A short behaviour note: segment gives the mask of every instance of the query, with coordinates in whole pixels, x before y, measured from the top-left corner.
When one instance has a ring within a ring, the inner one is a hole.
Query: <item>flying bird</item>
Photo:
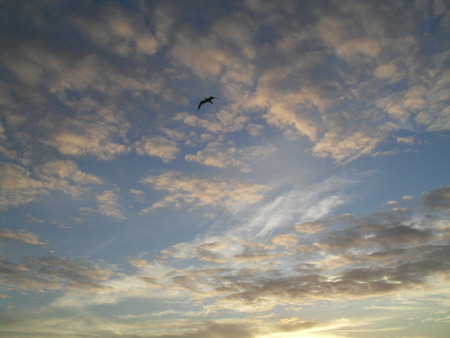
[[[209,96],[211,97],[205,98],[202,100],[200,102],[198,106],[198,111],[202,105],[207,102],[211,103],[212,104],[213,104],[212,100],[214,99],[218,99],[217,97]]]

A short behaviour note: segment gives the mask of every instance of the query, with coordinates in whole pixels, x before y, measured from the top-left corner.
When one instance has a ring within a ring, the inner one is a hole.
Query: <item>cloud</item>
[[[165,162],[169,162],[173,160],[179,152],[180,150],[178,147],[176,142],[168,139],[162,136],[154,136],[150,137],[145,137],[140,141],[136,142],[136,152],[140,155],[146,155],[155,156],[161,158]]]
[[[246,203],[253,204],[263,199],[264,194],[268,191],[268,187],[261,185],[255,185],[243,183],[235,179],[225,181],[218,178],[209,179],[192,176],[190,177],[178,172],[170,171],[157,176],[148,176],[142,179],[141,183],[152,185],[156,190],[167,192],[167,196],[153,204],[153,205],[145,211],[151,211],[165,207],[176,207],[187,206],[200,207],[209,206],[216,207],[220,205],[230,208],[240,203]]]
[[[335,190],[354,183],[344,178],[332,178],[322,182],[305,186],[300,185],[279,194],[258,208],[258,210],[254,210],[250,219],[245,221],[245,226],[236,229],[235,231],[244,234],[252,234],[252,236],[263,237],[279,229],[288,227],[297,222],[302,222],[314,221],[323,217],[339,206],[344,203],[345,197],[337,192],[335,194]]]
[[[79,16],[73,16],[72,20],[77,27],[87,34],[94,44],[98,44],[120,56],[125,58],[131,55],[135,56],[152,55],[156,53],[159,47],[157,39],[153,36],[151,32],[145,25],[144,17],[140,13],[136,12],[132,13],[113,6],[101,6],[104,8],[97,8],[96,11],[101,11],[102,15],[99,21],[99,17]]]
[[[8,229],[0,229],[0,237],[33,245],[43,245],[47,244],[47,243],[40,240],[38,235],[28,232],[24,230],[19,230],[18,232],[14,232]]]
[[[7,209],[8,207],[28,203],[35,199],[37,195],[49,193],[48,192],[44,183],[30,177],[30,173],[23,168],[17,165],[8,163],[4,163],[0,172],[0,181],[1,187],[0,204],[3,209]]]
[[[267,113],[265,116],[267,123],[285,129],[292,128],[301,134],[305,135],[311,140],[315,140],[318,133],[318,126],[313,115],[307,112],[318,110],[323,111],[328,104],[324,98],[319,94],[320,90],[309,85],[299,88],[302,84],[294,84],[290,82],[294,78],[300,77],[304,69],[297,64],[292,67],[284,67],[267,72],[259,79],[255,96],[250,100],[249,107],[267,108]]]
[[[241,171],[246,172],[250,171],[250,168],[243,162],[235,158],[233,155],[238,150],[234,147],[229,147],[227,150],[221,142],[209,142],[205,148],[205,149],[197,151],[195,154],[189,154],[185,155],[185,160],[199,163],[208,166],[220,168],[235,167],[241,167]]]
[[[113,272],[99,267],[89,262],[78,261],[72,258],[68,259],[56,256],[30,256],[23,259],[21,263],[17,263],[6,260],[1,260],[2,283],[4,289],[46,291],[63,290],[68,291],[74,289],[79,289],[85,291],[93,291],[104,288],[101,283],[113,276]]]
[[[195,247],[195,254],[198,256],[200,260],[208,262],[222,263],[226,262],[223,252],[229,246],[223,242],[209,242],[207,243],[201,244]]]
[[[100,184],[104,182],[100,177],[90,174],[85,173],[79,169],[77,164],[72,161],[68,160],[54,160],[46,163],[40,167],[40,170],[45,177],[55,177],[60,178],[63,180],[69,180],[75,183],[80,184]]]
[[[128,259],[135,270],[122,274],[101,268],[93,263],[55,257],[35,257],[24,259],[20,264],[3,260],[2,270],[8,290],[13,287],[21,289],[66,290],[65,294],[55,300],[51,307],[68,309],[103,304],[116,304],[131,298],[147,299],[153,302],[169,302],[175,310],[170,314],[172,322],[185,329],[183,333],[170,326],[171,335],[184,334],[203,335],[209,324],[202,323],[189,328],[183,320],[186,315],[182,305],[179,310],[175,304],[193,304],[206,314],[213,315],[229,310],[240,311],[250,318],[256,313],[275,310],[281,307],[308,305],[318,302],[339,302],[344,298],[349,301],[389,295],[397,297],[403,293],[428,287],[434,278],[446,278],[450,272],[450,265],[447,258],[450,252],[449,245],[441,241],[439,234],[445,230],[430,221],[430,214],[421,214],[422,209],[418,205],[416,210],[406,213],[386,212],[360,216],[346,214],[320,218],[315,221],[278,228],[276,234],[267,233],[264,238],[257,241],[231,235],[233,231],[204,234],[187,243],[179,243],[162,251],[154,260],[138,258]],[[257,326],[259,330],[247,323],[240,323],[238,327],[255,336],[285,332],[326,332],[329,323],[290,319]],[[147,328],[150,336],[169,334],[162,322],[152,321],[152,327]],[[423,195],[442,196],[439,188]],[[430,213],[441,209],[428,209]],[[342,322],[339,327],[346,327]]]
[[[251,172],[252,170],[250,165],[248,162],[251,160],[260,160],[265,158],[275,151],[275,147],[270,145],[264,146],[256,146],[240,149],[238,148],[232,143],[227,146],[222,143],[224,142],[213,141],[208,143],[204,149],[198,151],[194,154],[189,154],[185,155],[185,160],[199,163],[208,166],[220,168],[238,167],[243,172]]]
[[[128,262],[133,266],[137,268],[143,268],[147,266],[149,262],[147,260],[143,259],[142,259],[132,258],[134,259],[129,259],[129,261]]]
[[[5,133],[5,129],[3,124],[1,122],[0,124],[0,154],[2,154],[6,158],[10,159],[14,158],[14,152],[9,149],[8,144],[8,139]]]
[[[345,137],[341,134],[331,132],[325,134],[323,138],[318,142],[315,145],[312,153],[319,157],[330,157],[336,160],[336,162],[341,163],[349,162],[364,155],[368,155],[372,153],[376,147],[383,139],[382,137],[378,137],[375,135],[371,136],[370,134],[360,132],[356,132]]]
[[[448,186],[426,192],[421,198],[382,205],[393,210],[360,216],[335,214],[349,199],[342,192],[356,181],[336,178],[308,184],[286,176],[300,167],[280,169],[278,183],[263,181],[271,168],[256,168],[257,161],[278,150],[269,143],[283,134],[300,153],[306,150],[322,164],[332,161],[343,166],[362,157],[378,155],[381,147],[413,148],[422,142],[420,132],[437,133],[449,130],[449,52],[444,41],[450,28],[448,5],[443,1],[390,2],[326,1],[316,5],[304,2],[247,0],[228,3],[220,9],[185,1],[182,6],[166,2],[44,2],[2,3],[2,24],[9,29],[0,33],[4,51],[0,57],[6,81],[1,84],[0,104],[4,115],[0,127],[0,152],[6,161],[0,168],[0,208],[4,210],[30,203],[57,191],[77,200],[86,197],[95,186],[92,205],[84,209],[119,221],[131,218],[121,205],[121,192],[129,192],[143,205],[145,190],[134,186],[122,187],[118,171],[114,172],[115,187],[99,187],[107,182],[99,173],[107,160],[114,167],[139,155],[148,156],[164,170],[126,180],[146,186],[144,213],[157,211],[154,221],[178,207],[216,215],[202,221],[203,230],[187,242],[156,245],[164,250],[126,258],[112,272],[101,264],[56,256],[1,259],[1,287],[7,291],[58,293],[48,310],[21,315],[16,329],[27,334],[68,336],[74,327],[81,336],[87,332],[102,336],[145,334],[156,337],[246,337],[302,335],[321,331],[326,323],[303,318],[297,307],[325,302],[327,306],[337,301],[383,296],[398,296],[411,289],[418,294],[441,278],[448,279],[449,199]],[[0,237],[20,246],[30,244],[29,250],[41,250],[45,239],[25,230],[2,229]],[[117,321],[83,314],[80,308],[104,304],[117,305]],[[140,315],[125,313],[131,299],[152,304],[151,320],[138,321]],[[222,98],[194,115],[199,94],[209,91]],[[330,334],[356,334],[345,329],[354,319],[343,319]],[[230,178],[229,173],[250,173],[254,168],[259,181]],[[205,173],[220,172],[222,177],[186,173],[196,167]],[[163,171],[184,162],[186,172]],[[78,316],[64,316],[73,308]],[[46,217],[39,209],[38,219]]]
[[[0,175],[0,184],[1,188],[0,197],[0,207],[6,209],[12,206],[16,206],[34,201],[41,195],[47,195],[53,191],[61,191],[75,198],[88,191],[88,186],[94,184],[100,184],[104,181],[97,176],[83,172],[78,167],[74,162],[67,160],[55,160],[44,163],[40,166],[36,166],[32,173],[20,165],[9,163],[3,163]]]
[[[414,144],[414,142],[415,142],[413,137],[397,137],[397,142],[399,143],[410,144]]]
[[[204,337],[225,338],[229,337],[244,338],[252,338],[256,336],[252,332],[246,325],[230,323],[209,323],[211,324],[206,324],[204,328],[198,329],[188,333],[173,334],[169,334],[150,336],[152,338],[199,338]]]
[[[104,216],[114,218],[118,220],[123,220],[127,219],[122,212],[119,207],[119,201],[118,203],[119,198],[117,194],[112,190],[105,190],[104,192],[96,196],[97,204],[97,212]]]
[[[232,88],[234,84],[239,87],[249,85],[252,79],[253,66],[252,61],[255,55],[253,47],[252,35],[251,18],[242,13],[238,13],[219,18],[211,23],[210,29],[206,33],[202,35],[195,34],[193,27],[188,27],[178,32],[171,53],[178,62],[188,68],[195,74],[201,78],[206,79],[220,76],[219,81],[226,83]],[[196,51],[202,50],[200,54]]]
[[[320,35],[324,41],[334,47],[337,54],[343,58],[350,59],[361,56],[375,57],[380,53],[382,46],[381,25],[384,22],[375,22],[374,15],[368,12],[374,9],[371,5],[361,5],[352,8],[347,4],[340,6],[346,13],[342,16],[334,17],[331,15],[324,17],[319,24]],[[346,16],[356,18],[356,20],[345,20]],[[364,17],[364,21],[360,19]]]
[[[446,211],[450,210],[450,186],[446,186],[438,189],[429,191],[423,194],[422,201],[423,205],[435,210]]]
[[[416,287],[426,287],[430,278],[448,275],[450,268],[444,257],[448,254],[449,246],[439,242],[439,227],[427,222],[428,216],[405,213],[386,212],[365,217],[348,215],[341,215],[322,219],[316,222],[299,224],[273,236],[267,236],[265,242],[252,242],[232,237],[200,238],[191,243],[180,243],[161,253],[167,267],[171,262],[192,264],[194,258],[212,267],[208,268],[192,265],[188,271],[177,270],[175,284],[190,291],[195,299],[204,299],[210,309],[239,309],[244,312],[266,311],[280,305],[309,303],[319,300],[333,301],[343,299],[360,299],[398,293]],[[312,250],[303,250],[299,241]],[[291,230],[301,232],[303,236],[294,235]]]
[[[365,248],[369,248],[373,246],[397,247],[401,245],[415,244],[424,243],[431,237],[431,233],[427,230],[418,229],[407,225],[399,224],[374,224],[369,221],[368,223],[348,228],[344,230],[331,231],[323,234],[323,238],[320,242],[319,246],[327,250],[351,250],[358,247]]]
[[[69,128],[63,128],[67,130],[55,132],[47,143],[55,147],[64,155],[79,156],[87,156],[92,155],[103,160],[111,160],[121,154],[129,152],[130,148],[123,144],[113,141],[116,137],[121,135],[127,126],[121,126],[116,122],[92,122],[77,120],[69,120],[65,123]]]
[[[222,132],[223,128],[219,121],[218,121],[213,117],[208,116],[205,118],[201,118],[195,115],[190,114],[186,113],[178,113],[174,118],[175,121],[179,121],[188,126],[193,127],[198,127],[203,128],[212,133],[218,133]]]
[[[312,154],[318,157],[331,158],[341,164],[350,162],[360,157],[375,155],[377,147],[402,128],[417,130],[420,123],[430,130],[448,130],[447,118],[448,112],[448,84],[443,79],[447,71],[443,61],[443,52],[426,50],[426,41],[415,35],[411,36],[411,30],[423,9],[419,3],[407,8],[402,4],[384,7],[369,3],[353,5],[343,2],[331,5],[334,9],[315,8],[322,13],[295,26],[294,21],[277,25],[278,34],[285,37],[276,49],[269,37],[268,47],[260,51],[266,56],[281,61],[272,63],[272,69],[268,68],[258,80],[255,91],[247,108],[264,110],[267,123],[283,130],[290,136],[294,133],[306,136],[312,143]],[[394,22],[397,10],[408,13],[402,23]],[[407,86],[393,89],[390,84],[408,82]],[[272,18],[284,11],[281,7],[273,9]],[[424,55],[435,59],[423,64]],[[296,34],[284,34],[283,30],[300,32]],[[401,55],[407,61],[401,64],[397,61]],[[376,109],[367,101],[376,102]],[[301,10],[305,12],[312,9],[307,7]],[[353,71],[347,72],[349,63]],[[309,41],[314,36],[315,44]],[[430,73],[431,69],[439,71]]]
[[[315,221],[317,222],[310,222],[302,223],[298,224],[294,227],[296,231],[301,232],[299,233],[314,234],[323,231],[325,228],[324,224],[320,221]]]
[[[294,276],[272,277],[261,278],[251,281],[247,280],[246,283],[240,283],[239,290],[217,300],[216,307],[223,308],[241,307],[251,311],[260,311],[272,308],[278,304],[292,304],[292,302],[306,302],[310,300],[338,300],[343,298],[350,299],[358,299],[388,294],[408,289],[426,284],[428,277],[438,273],[447,274],[450,267],[442,260],[448,250],[446,246],[439,246],[423,257],[408,262],[389,265],[382,267],[354,268],[349,267],[341,274],[337,274],[332,277],[318,274],[303,274]]]

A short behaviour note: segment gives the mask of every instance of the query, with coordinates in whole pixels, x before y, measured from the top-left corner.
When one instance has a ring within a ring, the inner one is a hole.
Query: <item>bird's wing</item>
[[[198,106],[198,111],[202,105],[207,101],[203,100],[201,101],[200,102]]]

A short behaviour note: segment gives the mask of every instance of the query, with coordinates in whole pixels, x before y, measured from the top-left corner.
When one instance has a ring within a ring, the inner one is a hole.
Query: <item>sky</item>
[[[138,1],[0,0],[0,336],[9,337],[285,338],[294,337],[447,337],[450,324],[450,2],[442,0],[366,1],[240,0]],[[198,109],[199,101],[211,95],[218,98]]]

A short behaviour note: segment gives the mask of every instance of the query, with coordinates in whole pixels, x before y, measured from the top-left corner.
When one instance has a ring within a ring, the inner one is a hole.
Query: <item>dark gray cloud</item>
[[[0,265],[0,273],[2,274],[3,288],[8,289],[37,290],[46,290],[75,289],[92,290],[106,288],[101,283],[114,275],[111,271],[101,268],[89,262],[85,262],[69,258],[68,259],[55,256],[30,256],[24,258],[22,262],[18,263],[2,259]]]
[[[404,256],[399,261],[391,262],[386,261],[380,265],[367,260],[364,267],[353,268],[349,267],[340,273],[328,274],[311,274],[304,273],[289,277],[282,276],[270,278],[248,279],[244,282],[236,283],[240,291],[225,296],[222,301],[245,305],[263,303],[270,299],[291,303],[300,302],[315,299],[328,300],[332,301],[342,299],[365,298],[387,294],[398,291],[405,291],[413,287],[426,285],[428,277],[441,274],[448,275],[450,271],[450,264],[446,258],[450,253],[450,246],[446,245],[424,246],[417,250],[421,253],[415,258],[408,256]]]
[[[206,326],[206,328],[197,330],[193,332],[184,333],[176,334],[172,334],[152,336],[147,336],[150,338],[206,338],[204,337],[213,338],[227,338],[231,337],[240,338],[251,338],[256,336],[251,331],[247,325],[233,324],[227,324],[213,323]]]
[[[288,332],[299,331],[312,328],[319,325],[319,323],[310,321],[305,321],[307,322],[302,322],[290,323],[282,324],[278,326],[281,331]]]
[[[418,229],[408,225],[398,224],[372,224],[368,223],[341,230],[330,231],[322,235],[322,239],[317,245],[326,250],[351,250],[358,248],[388,247],[408,245],[426,242],[431,236],[431,231]]]
[[[450,211],[450,186],[446,186],[441,188],[429,191],[423,194],[422,201],[423,205],[432,209],[442,211]]]

